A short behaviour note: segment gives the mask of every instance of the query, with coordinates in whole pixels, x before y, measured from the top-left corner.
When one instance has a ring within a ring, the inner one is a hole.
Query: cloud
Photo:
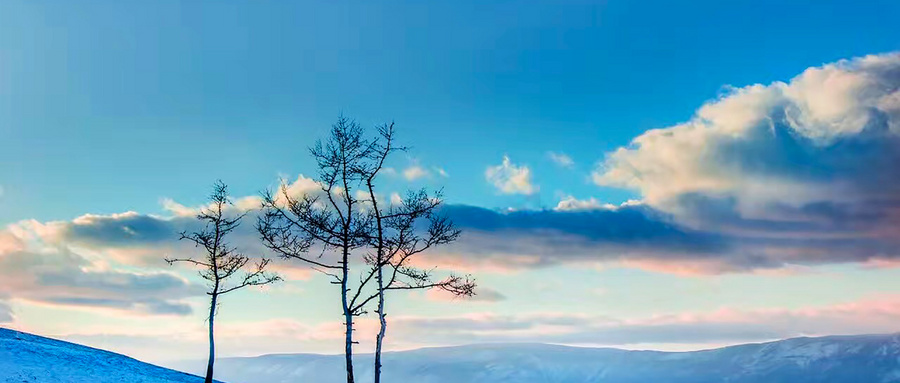
[[[553,162],[562,167],[569,168],[573,167],[575,163],[571,157],[564,153],[559,152],[548,151],[547,155]]]
[[[105,308],[147,314],[161,314],[184,315],[191,313],[191,307],[180,300],[204,293],[203,288],[173,274],[160,272],[135,272],[111,269],[102,264],[95,263],[66,247],[45,244],[17,236],[14,232],[27,232],[23,228],[0,230],[0,296],[48,305]]]
[[[507,299],[505,295],[494,289],[486,287],[478,286],[476,289],[476,295],[469,297],[458,297],[444,290],[438,289],[430,289],[425,292],[425,297],[434,301],[457,301],[480,302],[490,303],[503,301]]]
[[[322,185],[312,179],[301,174],[292,182],[281,178],[279,186],[284,185],[287,195],[293,198],[297,198],[307,195],[322,195]],[[177,217],[189,217],[193,218],[199,213],[201,209],[208,209],[212,207],[212,203],[204,205],[191,207],[185,206],[171,199],[166,198],[162,200],[163,208]],[[227,207],[226,211],[233,213],[243,213],[261,208],[262,198],[257,195],[237,197],[231,196],[232,206]],[[286,201],[281,189],[273,189],[277,203],[282,203]],[[393,171],[391,168],[385,168]]]
[[[430,176],[430,173],[424,168],[416,164],[408,167],[403,171],[403,175],[406,180],[412,181]]]
[[[680,198],[697,193],[707,198],[734,200],[736,212],[743,216],[779,218],[784,206],[799,210],[819,203],[846,209],[851,213],[868,213],[876,205],[895,209],[900,203],[900,167],[895,166],[900,155],[900,54],[890,54],[843,61],[809,69],[789,82],[733,88],[721,97],[701,107],[691,121],[668,128],[649,131],[634,139],[630,147],[616,150],[592,174],[598,185],[627,187],[640,191],[648,203],[668,211],[678,211]]]
[[[768,245],[768,257],[796,263],[837,262],[866,262],[900,257],[895,233],[900,229],[900,156],[900,53],[861,57],[808,69],[791,81],[729,89],[723,96],[702,106],[690,121],[671,127],[649,131],[634,139],[631,146],[611,152],[592,174],[597,185],[631,188],[640,192],[649,207],[671,214],[675,222],[697,229],[735,237],[733,242],[746,245],[759,241],[749,249],[760,252]]]
[[[6,323],[10,323],[14,321],[13,311],[11,307],[9,306],[8,302],[0,301],[0,324]]]
[[[106,215],[85,214],[70,221],[39,222],[32,220],[18,222],[0,230],[0,295],[44,305],[100,308],[140,314],[186,315],[191,313],[191,307],[183,300],[204,295],[205,287],[171,273],[180,269],[168,267],[163,260],[166,256],[181,257],[196,255],[199,250],[179,239],[179,232],[199,229],[201,224],[194,216],[203,207],[187,207],[170,200],[163,200],[164,206],[173,216],[165,217],[129,212]],[[252,213],[231,237],[232,244],[253,258],[266,254],[253,227]],[[310,273],[305,267],[277,260],[271,266],[287,279],[307,279]],[[320,192],[318,185],[310,179],[301,176],[286,188],[291,196]],[[253,210],[259,206],[259,196],[235,198],[230,214],[237,214]]]
[[[581,345],[625,346],[643,344],[729,344],[780,339],[799,336],[816,336],[836,334],[885,333],[896,331],[896,322],[900,317],[900,297],[889,296],[827,306],[786,309],[768,309],[746,310],[724,307],[713,311],[655,315],[641,318],[621,319],[598,315],[552,313],[531,313],[512,315],[477,313],[448,317],[397,317],[393,322],[395,342],[419,342],[437,344],[460,344],[494,342],[539,342]]]
[[[801,208],[781,206],[782,215],[792,212],[801,217],[826,217],[818,220],[786,220],[752,219],[738,215],[736,198],[692,193],[678,195],[675,213],[646,202],[630,201],[617,205],[603,203],[593,198],[582,200],[567,196],[552,210],[500,211],[465,205],[446,205],[441,209],[464,233],[459,241],[427,253],[418,262],[424,267],[439,265],[460,271],[512,271],[564,265],[618,266],[685,275],[796,270],[823,264],[852,263],[867,265],[893,265],[899,257],[895,240],[889,237],[861,236],[857,231],[872,217],[829,204],[808,205]],[[161,217],[130,212],[110,215],[85,215],[74,220],[43,223],[28,221],[14,225],[19,236],[35,238],[76,255],[86,254],[110,262],[141,267],[161,267],[163,256],[194,254],[197,250],[176,240],[178,231],[196,229],[198,224],[193,215],[200,209],[167,201],[166,205],[173,216]],[[233,235],[232,242],[250,256],[266,255],[251,224],[244,223]],[[275,261],[277,271],[290,279],[303,280],[309,278],[309,270],[298,263]],[[301,176],[287,187],[292,196],[320,192],[320,188],[310,179]],[[21,251],[22,244],[0,240],[0,249],[8,248],[5,252]],[[236,203],[235,213],[256,207],[255,203]],[[714,226],[694,225],[685,217],[704,222],[717,222]],[[400,195],[385,196],[397,204]],[[242,197],[235,201],[253,201],[253,197]],[[254,220],[252,211],[247,220]]]
[[[762,265],[762,261],[735,252],[727,238],[717,234],[697,231],[672,223],[666,215],[642,205],[625,205],[612,209],[539,210],[499,211],[464,205],[447,205],[440,212],[449,217],[464,232],[458,241],[429,253],[423,262],[435,262],[451,268],[511,270],[545,267],[566,264],[586,264],[619,263],[626,261],[655,261],[692,264],[699,271],[720,272]]]
[[[826,228],[797,223],[741,220],[744,229],[731,231],[727,227],[711,228],[697,228],[680,222],[678,216],[632,200],[617,206],[587,201],[568,202],[553,210],[531,210],[499,211],[464,205],[447,205],[442,210],[463,232],[460,240],[427,253],[422,266],[440,265],[461,270],[481,270],[508,271],[565,265],[602,265],[632,267],[651,271],[688,275],[752,272],[799,271],[809,267],[828,264],[851,263],[862,265],[893,265],[900,255],[895,239],[851,236]],[[714,205],[710,207],[697,206],[697,210],[722,215],[714,218],[722,221],[737,220],[722,213],[729,210]],[[700,204],[711,202],[701,199],[691,203]],[[761,231],[761,235],[750,234],[750,230]]]
[[[488,182],[495,186],[501,193],[508,194],[520,194],[529,195],[538,191],[538,187],[532,184],[530,169],[526,166],[519,166],[512,163],[508,156],[504,156],[501,164],[496,166],[489,166],[485,172],[485,176]]]
[[[188,207],[169,199],[163,199],[163,207],[172,214],[166,217],[132,212],[104,215],[86,214],[69,221],[57,221],[42,223],[35,221],[20,222],[16,227],[26,228],[43,241],[59,245],[75,246],[112,255],[116,261],[136,266],[160,265],[164,256],[191,253],[197,251],[188,243],[178,240],[182,231],[194,231],[202,228],[202,223],[195,218],[200,211],[211,207],[207,205]],[[233,197],[233,204],[224,212],[234,215],[248,213],[237,230],[232,233],[230,240],[249,256],[259,256],[265,253],[265,249],[259,241],[254,225],[257,211],[261,205],[260,196]],[[321,193],[321,187],[314,181],[301,175],[294,182],[286,184],[286,191],[293,199],[304,195]],[[284,198],[280,192],[276,196],[277,201],[282,202]]]
[[[577,203],[573,200],[554,210],[524,210],[503,212],[466,205],[447,205],[441,209],[463,232],[463,238],[451,245],[442,247],[425,255],[421,262],[436,263],[458,269],[515,270],[569,264],[596,264],[611,263],[665,271],[668,264],[679,264],[678,272],[721,272],[781,266],[778,262],[737,253],[729,238],[721,235],[694,230],[672,222],[669,216],[644,205],[633,203],[611,206]],[[177,214],[171,217],[158,217],[129,212],[104,216],[86,215],[71,221],[59,221],[46,223],[28,222],[18,224],[22,235],[28,235],[59,248],[72,249],[112,262],[139,267],[161,268],[163,257],[195,255],[198,250],[177,240],[179,231],[197,229],[198,222],[193,216]],[[267,255],[252,225],[245,222],[232,234],[231,243],[250,256]],[[276,260],[273,269],[289,279],[308,279],[309,269],[295,262]],[[395,204],[400,195],[393,195],[391,199]],[[253,221],[253,212],[245,220]],[[196,208],[183,208],[192,211]]]
[[[413,181],[424,178],[431,178],[435,175],[444,178],[448,178],[449,174],[441,167],[434,166],[429,169],[420,165],[417,159],[410,159],[411,164],[403,170],[402,175],[408,181]],[[395,176],[397,171],[391,168],[386,168],[385,174],[389,176]]]
[[[172,217],[160,217],[129,212],[120,214],[83,216],[70,221],[56,221],[45,224],[31,223],[32,227],[42,226],[41,239],[57,246],[76,248],[80,251],[95,253],[105,259],[130,266],[156,268],[163,267],[170,268],[164,262],[164,257],[176,257],[181,258],[199,255],[199,250],[190,243],[179,240],[179,232],[199,229],[201,224],[193,215],[176,215]],[[252,211],[243,220],[241,225],[229,236],[230,244],[237,247],[244,254],[252,258],[257,258],[270,255],[260,241],[253,225],[256,213]],[[270,266],[284,278],[292,280],[308,279],[310,272],[306,267],[295,263],[274,259]],[[195,212],[200,208],[184,208]],[[237,209],[234,213],[244,213],[243,209]]]
[[[580,200],[572,196],[566,196],[560,200],[554,210],[561,211],[593,210],[597,209],[614,210],[626,206],[636,206],[641,204],[641,201],[629,200],[619,205],[615,205],[608,203],[604,203],[594,197],[584,200]]]

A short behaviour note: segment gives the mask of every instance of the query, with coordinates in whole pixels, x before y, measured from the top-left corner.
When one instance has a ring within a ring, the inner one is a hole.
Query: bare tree
[[[263,258],[249,270],[243,270],[250,263],[250,259],[228,244],[225,237],[238,228],[245,213],[230,218],[226,216],[225,210],[231,203],[228,196],[227,187],[222,181],[217,181],[210,196],[211,206],[200,210],[196,218],[205,224],[204,228],[194,232],[181,232],[180,240],[187,240],[205,251],[205,257],[201,259],[189,258],[165,258],[170,265],[179,262],[185,262],[202,268],[199,275],[207,281],[210,289],[207,293],[210,297],[210,305],[208,323],[209,355],[205,383],[212,383],[215,357],[214,328],[214,319],[216,315],[219,296],[250,286],[260,286],[279,281],[280,276],[264,271],[270,260]]]
[[[340,286],[345,338],[345,366],[347,383],[354,383],[353,352],[354,318],[368,313],[366,307],[377,300],[377,311],[381,325],[376,341],[376,382],[380,381],[382,343],[386,333],[385,302],[387,291],[438,288],[463,296],[473,296],[475,284],[469,277],[450,276],[435,282],[431,270],[416,269],[409,264],[412,257],[433,247],[451,242],[460,234],[447,219],[435,213],[441,202],[440,193],[430,195],[424,191],[409,193],[403,203],[383,209],[376,198],[375,183],[389,155],[405,148],[393,146],[393,123],[378,128],[379,136],[369,140],[358,123],[342,116],[333,126],[327,140],[318,142],[310,151],[317,164],[319,193],[294,195],[284,182],[277,192],[266,191],[263,195],[263,213],[258,220],[257,227],[264,245],[284,258],[304,262],[313,269],[331,278],[332,283]],[[351,267],[357,254],[356,264],[369,266],[359,273],[351,274]],[[358,282],[351,286],[352,276],[358,276]],[[426,222],[424,229],[419,227]]]
[[[372,278],[372,273],[362,276],[355,287],[351,287],[351,255],[368,244],[366,235],[372,222],[363,205],[354,194],[362,180],[361,176],[372,154],[373,143],[365,138],[358,123],[342,116],[333,126],[327,140],[319,142],[309,150],[318,165],[317,181],[321,188],[320,193],[297,196],[291,195],[287,186],[283,182],[279,192],[264,192],[263,197],[263,213],[258,220],[257,227],[264,245],[285,259],[298,260],[307,264],[313,269],[330,277],[333,283],[340,286],[345,338],[345,366],[347,383],[354,383],[353,356],[353,344],[354,318],[365,313],[364,307],[368,301],[363,292]]]
[[[440,191],[431,195],[426,191],[409,192],[398,206],[391,206],[383,210],[379,204],[375,189],[375,181],[390,154],[406,148],[394,146],[394,128],[392,123],[379,128],[380,140],[375,141],[371,151],[371,159],[367,167],[362,170],[370,204],[368,211],[374,224],[368,227],[369,246],[375,250],[365,258],[376,276],[377,313],[380,325],[376,340],[374,363],[374,382],[380,383],[382,365],[381,360],[382,348],[387,329],[386,310],[386,291],[439,288],[456,296],[474,296],[475,282],[468,276],[451,275],[441,280],[434,280],[431,270],[418,269],[410,264],[412,257],[434,247],[450,243],[457,239],[460,233],[447,218],[436,213],[443,200]]]

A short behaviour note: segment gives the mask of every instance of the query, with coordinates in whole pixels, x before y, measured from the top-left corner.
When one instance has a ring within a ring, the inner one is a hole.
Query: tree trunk
[[[348,294],[347,281],[349,276],[348,263],[348,258],[347,250],[345,249],[343,258],[344,262],[343,273],[341,282],[343,310],[345,323],[345,358],[347,383],[354,383],[354,373],[352,356],[353,338],[353,314],[350,310],[348,303]]]
[[[209,323],[209,331],[208,335],[209,339],[209,355],[206,375],[204,383],[213,383],[213,373],[215,357],[214,332],[214,320],[218,294],[212,294],[210,310],[208,321]]]
[[[375,360],[375,368],[374,383],[381,383],[381,366],[382,368],[381,360],[383,339],[384,339],[387,325],[384,311],[385,307],[383,276],[382,266],[379,266],[377,278],[378,278],[379,294],[378,308],[377,311],[380,322],[380,328],[376,339]]]

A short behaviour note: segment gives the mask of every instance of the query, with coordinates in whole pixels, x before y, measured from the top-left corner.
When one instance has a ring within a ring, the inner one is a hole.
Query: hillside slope
[[[66,342],[6,329],[0,328],[0,382],[5,383],[184,383],[202,383],[203,379],[195,376],[145,363],[123,355]]]

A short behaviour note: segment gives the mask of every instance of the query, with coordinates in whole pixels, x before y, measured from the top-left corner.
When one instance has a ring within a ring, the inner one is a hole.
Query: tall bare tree
[[[321,191],[295,196],[284,182],[277,192],[266,191],[263,195],[263,213],[258,220],[257,227],[264,245],[284,258],[298,260],[330,278],[340,289],[345,338],[345,366],[347,383],[354,383],[353,349],[354,343],[354,318],[367,313],[367,306],[375,301],[381,325],[376,341],[376,382],[380,381],[381,363],[381,349],[386,331],[385,307],[387,291],[438,288],[460,295],[474,295],[474,281],[467,277],[452,276],[435,281],[430,270],[423,270],[412,267],[409,262],[413,256],[433,247],[451,242],[460,234],[447,219],[435,213],[441,202],[440,193],[430,195],[424,191],[409,193],[403,203],[383,209],[376,198],[375,183],[389,155],[405,148],[394,146],[393,124],[378,127],[378,137],[370,140],[357,122],[342,116],[332,127],[329,137],[309,149],[318,166],[317,182]],[[353,264],[365,266],[361,272],[351,273]],[[359,280],[351,286],[353,277]],[[427,221],[424,230],[420,226]]]
[[[227,216],[225,210],[231,203],[228,196],[227,187],[222,181],[216,181],[210,199],[210,207],[201,209],[196,218],[205,224],[204,228],[193,232],[182,232],[179,239],[193,242],[195,246],[203,249],[205,255],[202,259],[188,258],[165,258],[170,265],[179,262],[185,262],[201,268],[200,276],[207,281],[210,289],[207,293],[210,297],[210,304],[208,320],[208,329],[209,351],[205,383],[212,383],[215,357],[214,322],[218,307],[219,296],[250,286],[260,286],[279,281],[280,277],[265,270],[270,261],[264,258],[247,270],[250,259],[228,244],[225,237],[238,228],[245,213],[231,217]]]
[[[386,310],[386,292],[393,290],[440,289],[457,296],[473,296],[476,283],[468,276],[463,277],[452,275],[440,280],[434,280],[432,271],[413,267],[410,263],[414,256],[434,247],[450,243],[457,239],[461,232],[445,217],[436,213],[442,202],[441,192],[430,194],[424,189],[414,192],[409,192],[400,204],[383,209],[379,204],[375,188],[375,182],[387,159],[393,153],[407,148],[394,146],[394,123],[378,128],[380,137],[372,146],[368,166],[362,169],[365,185],[369,198],[368,212],[374,224],[368,226],[369,247],[375,250],[366,257],[367,263],[371,265],[376,281],[377,313],[380,325],[376,340],[374,363],[374,382],[380,383],[382,369],[381,354],[387,327]]]
[[[317,181],[321,188],[319,193],[294,196],[283,182],[279,192],[265,192],[263,196],[263,213],[258,220],[257,227],[264,245],[284,258],[298,260],[307,264],[315,270],[329,276],[334,284],[339,285],[345,336],[345,366],[347,383],[354,383],[353,352],[354,318],[365,313],[364,307],[368,302],[364,293],[366,286],[372,279],[371,273],[361,277],[357,286],[351,286],[351,255],[368,244],[367,234],[372,221],[370,215],[365,214],[363,205],[354,194],[363,180],[362,176],[372,153],[373,143],[365,138],[363,129],[354,121],[342,116],[332,127],[329,138],[318,142],[309,150],[318,167]]]

